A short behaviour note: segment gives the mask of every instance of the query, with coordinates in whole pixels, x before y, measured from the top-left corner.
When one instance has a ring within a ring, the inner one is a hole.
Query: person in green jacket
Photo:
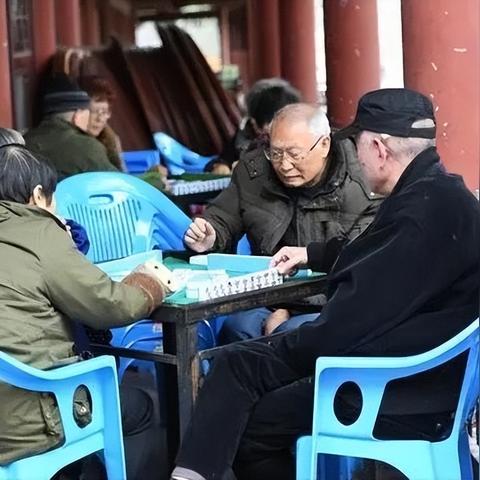
[[[102,143],[87,133],[90,115],[90,97],[64,74],[59,74],[52,79],[43,99],[43,113],[44,117],[40,124],[26,133],[25,138],[29,150],[43,155],[49,159],[54,166],[60,180],[69,176],[84,172],[99,171],[119,171],[109,160],[106,149]]]
[[[120,282],[113,281],[78,251],[62,220],[55,215],[55,201],[56,175],[48,160],[32,153],[25,148],[22,136],[13,130],[0,128],[0,271],[0,350],[33,367],[47,369],[82,360],[74,346],[73,330],[75,321],[95,329],[104,329],[127,325],[147,317],[163,301],[165,288],[153,268],[142,265]],[[54,395],[27,391],[0,382],[0,465],[54,448],[63,441],[63,430]],[[122,415],[125,440],[151,428],[153,421],[153,404],[147,396],[129,391],[124,397],[121,390]],[[128,478],[148,478],[138,474],[142,462],[150,463],[148,452],[156,443],[151,440],[139,445],[132,439],[125,441]],[[85,391],[76,395],[74,410],[77,422],[85,424],[91,420],[91,406]]]

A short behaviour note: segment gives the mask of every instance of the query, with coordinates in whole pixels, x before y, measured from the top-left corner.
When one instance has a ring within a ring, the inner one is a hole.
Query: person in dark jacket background
[[[233,138],[227,143],[219,158],[213,160],[204,168],[208,171],[222,174],[231,172],[243,153],[251,149],[252,144],[265,135],[269,133],[269,128],[275,113],[284,107],[301,101],[301,93],[287,81],[281,78],[274,77],[258,80],[247,93],[245,101],[247,110],[247,116],[243,118],[239,127]]]
[[[328,271],[345,241],[352,239],[363,231],[371,221],[380,201],[371,194],[359,166],[353,143],[348,139],[331,145],[329,121],[320,108],[312,105],[299,103],[286,106],[276,114],[272,123],[270,143],[246,153],[235,170],[230,185],[209,205],[201,218],[196,218],[183,238],[188,247],[200,253],[211,250],[222,252],[230,252],[245,232],[254,255],[272,255],[285,245],[304,246],[317,241],[318,271]],[[232,315],[225,321],[219,336],[220,343],[226,343],[251,338],[282,329],[298,326],[301,322],[315,319],[316,315],[291,315],[286,309],[279,309],[272,313],[264,308]]]
[[[344,247],[329,277],[328,301],[322,311],[321,320],[305,324],[281,337],[278,342],[251,342],[232,345],[217,357],[199,395],[195,411],[182,443],[172,478],[195,479],[230,478],[232,467],[238,479],[274,478],[279,480],[295,478],[294,458],[291,452],[297,438],[312,431],[313,383],[306,380],[313,375],[317,356],[402,356],[423,353],[449,340],[478,318],[480,285],[480,205],[461,178],[445,171],[435,147],[435,125],[433,107],[428,97],[407,89],[384,89],[368,93],[360,99],[354,124],[339,137],[354,135],[360,163],[373,190],[387,196],[368,229]],[[438,369],[388,385],[381,405],[374,432],[376,438],[438,439],[450,430],[466,360],[461,356]],[[362,405],[348,389],[339,399],[337,415],[345,421],[353,421]],[[301,258],[285,248],[273,260],[280,271],[289,271],[292,267],[309,260],[309,254]]]

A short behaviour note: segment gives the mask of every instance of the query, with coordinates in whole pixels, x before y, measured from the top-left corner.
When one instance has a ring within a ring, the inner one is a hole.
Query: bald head
[[[317,137],[330,135],[331,131],[329,123],[327,118],[319,106],[303,103],[287,105],[276,113],[273,119],[271,130],[273,136],[274,130],[280,123],[291,125],[305,126],[312,135]]]

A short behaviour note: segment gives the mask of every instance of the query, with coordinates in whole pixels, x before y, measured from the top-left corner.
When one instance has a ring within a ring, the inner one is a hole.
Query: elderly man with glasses
[[[203,216],[195,219],[185,234],[184,243],[195,252],[233,252],[239,239],[246,233],[254,255],[273,255],[284,246],[312,246],[311,265],[316,271],[328,271],[335,260],[343,244],[363,231],[372,219],[379,202],[370,192],[365,182],[358,163],[353,142],[349,139],[336,143],[331,143],[329,122],[319,107],[300,103],[286,106],[275,114],[271,127],[270,144],[245,153],[234,171],[231,184],[209,206]],[[295,315],[283,309],[272,312],[266,309],[257,309],[232,315],[227,319],[220,333],[220,343],[229,343],[295,327],[307,320],[314,320],[317,315]]]

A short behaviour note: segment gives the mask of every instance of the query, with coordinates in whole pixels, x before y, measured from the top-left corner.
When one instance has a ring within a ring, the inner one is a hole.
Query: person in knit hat
[[[103,145],[87,133],[90,115],[90,98],[86,92],[82,90],[66,74],[57,74],[49,81],[42,101],[43,119],[39,125],[26,133],[25,137],[27,148],[34,152],[45,156],[52,162],[60,179],[79,173],[94,171],[117,171],[116,167],[112,165],[108,158],[107,151]]]

